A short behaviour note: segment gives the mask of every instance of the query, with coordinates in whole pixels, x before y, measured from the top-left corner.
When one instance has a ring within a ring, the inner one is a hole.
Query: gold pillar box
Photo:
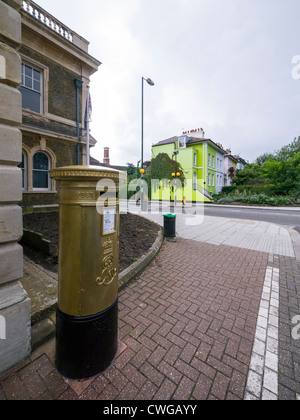
[[[57,187],[59,194],[59,247],[58,296],[56,351],[58,369],[66,376],[73,378],[82,378],[94,375],[108,366],[116,351],[117,341],[116,337],[119,257],[119,181],[122,173],[109,169],[91,166],[72,166],[50,170],[51,177],[57,181]]]

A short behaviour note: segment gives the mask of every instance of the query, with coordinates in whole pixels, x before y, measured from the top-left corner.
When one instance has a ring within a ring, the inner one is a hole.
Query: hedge
[[[250,185],[246,186],[240,185],[238,186],[227,186],[222,188],[222,190],[221,194],[224,195],[236,192],[250,194],[267,194],[274,195],[273,185]]]

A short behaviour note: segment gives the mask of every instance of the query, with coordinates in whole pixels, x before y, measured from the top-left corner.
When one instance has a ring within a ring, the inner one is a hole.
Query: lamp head
[[[154,86],[154,82],[149,78],[147,80],[146,78],[146,82],[151,86]]]

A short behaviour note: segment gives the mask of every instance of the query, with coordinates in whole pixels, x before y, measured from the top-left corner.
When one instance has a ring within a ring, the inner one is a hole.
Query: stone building
[[[19,51],[21,59],[21,85],[19,89],[22,95],[22,123],[20,127],[23,139],[22,148],[22,162],[19,166],[22,170],[23,206],[55,204],[57,200],[56,183],[49,176],[49,170],[57,167],[80,164],[86,164],[86,139],[85,120],[88,86],[92,74],[96,72],[101,63],[88,53],[89,42],[60,22],[54,17],[30,0],[21,1],[22,42]],[[90,147],[94,146],[96,142],[90,135]]]
[[[31,308],[30,301],[19,280],[23,275],[23,251],[18,241],[22,235],[22,211],[18,203],[22,200],[21,171],[17,166],[21,160],[22,152],[22,134],[19,129],[22,119],[21,95],[18,89],[21,82],[21,61],[18,52],[22,42],[21,35],[21,17],[20,12],[21,0],[0,0],[0,140],[0,374],[4,372],[27,357],[31,350],[30,339],[30,312]]]

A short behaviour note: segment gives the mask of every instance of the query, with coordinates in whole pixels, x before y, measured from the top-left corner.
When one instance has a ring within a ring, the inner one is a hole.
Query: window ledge
[[[57,191],[52,191],[35,190],[31,191],[23,191],[23,194],[57,194]]]
[[[33,111],[27,108],[22,108],[22,111],[23,115],[29,116],[31,115],[37,117],[45,117],[45,114],[42,112],[38,113],[40,112]]]

